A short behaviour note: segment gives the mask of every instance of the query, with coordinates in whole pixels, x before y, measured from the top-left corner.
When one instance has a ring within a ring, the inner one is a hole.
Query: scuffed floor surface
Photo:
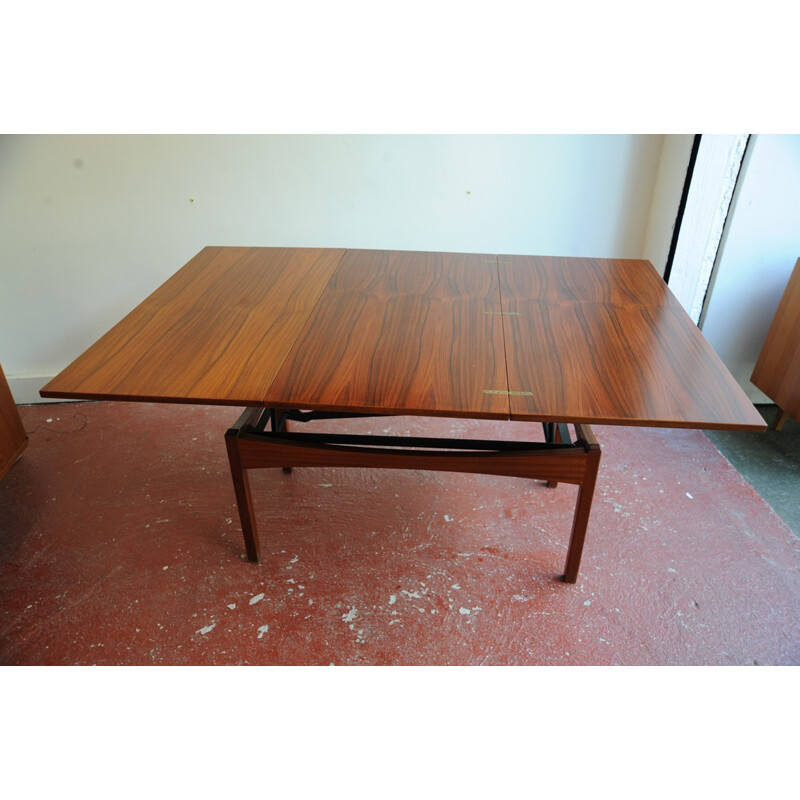
[[[779,665],[800,664],[800,542],[700,431],[594,427],[604,453],[579,581],[573,587],[557,581],[565,558],[576,488],[563,484],[554,490],[524,479],[440,473],[329,469],[266,470],[251,473],[263,553],[261,565],[246,562],[222,436],[238,415],[237,409],[122,403],[81,403],[21,407],[30,447],[0,485],[0,663],[7,665],[279,664],[284,665]],[[542,439],[539,425],[394,418],[326,423],[340,431]]]

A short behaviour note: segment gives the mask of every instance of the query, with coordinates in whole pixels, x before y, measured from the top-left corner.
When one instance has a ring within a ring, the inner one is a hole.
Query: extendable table
[[[321,466],[435,470],[514,476],[579,486],[563,581],[576,582],[602,453],[591,425],[623,425],[764,431],[764,421],[650,263],[644,260],[291,247],[206,247],[41,390],[42,397],[228,405],[245,409],[225,438],[247,557],[259,561],[259,537],[248,473],[252,469]],[[544,433],[534,441],[497,440],[307,433],[297,430],[305,422],[365,415],[414,415],[542,423]]]

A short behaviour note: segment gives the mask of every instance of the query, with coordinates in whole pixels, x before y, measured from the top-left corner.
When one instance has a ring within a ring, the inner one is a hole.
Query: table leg
[[[773,423],[773,430],[778,431],[782,429],[789,417],[788,412],[778,407],[776,412],[776,416]]]
[[[561,426],[554,423],[543,423],[546,441],[556,443],[562,442],[562,435]],[[559,482],[555,481],[549,481],[545,484],[549,488],[557,488]]]
[[[246,410],[233,427],[226,432],[225,439],[231,473],[247,556],[250,561],[258,562],[260,558],[260,551],[250,485],[247,470],[243,468],[237,437],[240,430],[255,424],[262,410],[257,408]]]
[[[570,441],[566,425],[560,425],[558,435],[554,431],[550,442],[543,443],[335,434],[310,434],[287,432],[269,410],[275,429],[266,430],[265,418],[258,419],[259,409],[250,409],[226,434],[226,444],[248,558],[252,561],[259,561],[258,537],[247,471],[260,468],[302,466],[348,467],[390,469],[414,469],[514,476],[554,483],[561,482],[579,485],[579,489],[563,582],[576,583],[588,524],[601,453],[588,425],[575,425],[576,442]]]
[[[577,426],[579,437],[583,438],[587,445],[587,454],[583,481],[579,484],[579,488],[565,570],[562,580],[567,583],[576,583],[590,514],[599,466],[601,450],[588,426]]]
[[[289,425],[287,415],[275,409],[270,411],[271,429],[276,432],[289,432]],[[283,466],[282,470],[284,474],[291,474],[292,470],[292,466]]]

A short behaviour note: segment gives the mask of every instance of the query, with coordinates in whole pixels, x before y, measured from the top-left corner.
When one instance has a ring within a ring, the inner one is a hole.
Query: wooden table
[[[765,423],[653,268],[647,261],[474,254],[328,249],[207,247],[40,391],[44,397],[234,405],[247,408],[225,437],[248,558],[259,560],[259,543],[248,476],[249,469],[317,465],[442,470],[507,475],[578,484],[579,490],[563,581],[576,582],[601,454],[590,424],[607,424],[764,430]],[[542,422],[545,441],[522,442],[297,433],[295,423],[346,415],[417,415]]]

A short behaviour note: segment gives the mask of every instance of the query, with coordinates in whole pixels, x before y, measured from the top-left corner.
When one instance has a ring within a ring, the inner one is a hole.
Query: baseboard
[[[15,377],[6,375],[6,378],[16,405],[23,405],[47,403],[80,402],[73,400],[67,400],[55,398],[41,398],[38,391],[55,376],[51,375],[28,377]]]
[[[751,384],[745,388],[745,392],[751,402],[755,405],[774,405],[774,401],[756,387]]]

